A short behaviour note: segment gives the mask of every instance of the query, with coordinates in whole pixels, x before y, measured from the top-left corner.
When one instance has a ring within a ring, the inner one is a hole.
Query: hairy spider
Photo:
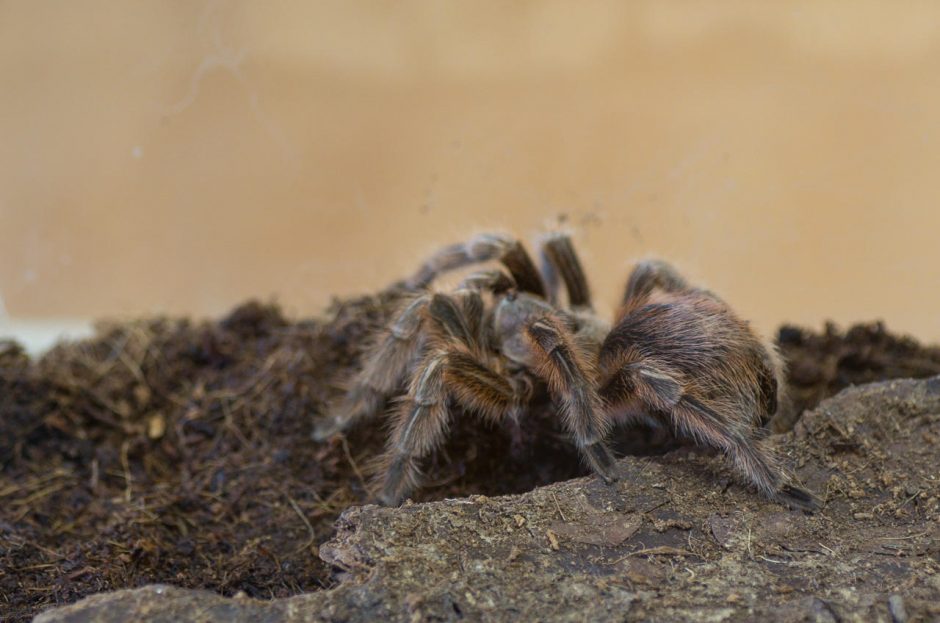
[[[383,461],[380,502],[394,506],[420,485],[419,462],[444,443],[452,402],[493,422],[519,417],[532,400],[534,383],[544,383],[557,406],[564,425],[586,463],[609,484],[615,479],[613,457],[605,441],[613,423],[640,421],[665,426],[676,435],[725,452],[740,472],[766,496],[795,506],[812,507],[812,496],[787,484],[771,453],[762,444],[759,426],[776,411],[784,386],[782,362],[772,346],[761,341],[718,297],[704,290],[690,287],[669,265],[656,261],[641,262],[630,275],[622,305],[612,329],[593,312],[588,282],[568,236],[557,233],[542,242],[540,272],[520,242],[508,236],[484,233],[466,243],[448,246],[433,255],[404,285],[413,292],[370,349],[364,365],[333,415],[315,429],[314,438],[322,439],[378,414],[392,396],[407,388],[395,407],[392,431]],[[427,289],[441,273],[495,259],[509,272],[497,269],[470,274],[450,295]],[[561,282],[567,291],[567,307],[558,303]]]

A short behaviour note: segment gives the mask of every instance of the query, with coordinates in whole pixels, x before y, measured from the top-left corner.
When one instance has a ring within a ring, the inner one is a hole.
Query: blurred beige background
[[[768,333],[784,320],[810,325],[884,318],[892,329],[940,340],[940,210],[940,4],[810,1],[779,3],[733,2],[157,2],[8,0],[0,3],[0,317],[59,323],[98,317],[160,313],[218,315],[247,297],[278,298],[293,315],[315,313],[332,297],[371,290],[409,272],[428,251],[479,230],[506,229],[530,238],[567,215],[601,301],[614,303],[632,261],[646,255],[665,256],[725,297]]]

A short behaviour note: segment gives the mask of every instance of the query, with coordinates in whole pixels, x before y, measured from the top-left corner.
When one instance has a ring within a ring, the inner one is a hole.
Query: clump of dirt
[[[832,323],[827,323],[822,333],[785,325],[778,332],[777,343],[788,366],[789,386],[793,409],[773,423],[778,432],[789,430],[802,412],[815,406],[822,400],[849,386],[896,378],[925,378],[940,374],[940,347],[923,346],[911,337],[894,335],[880,322],[854,325],[843,333]]]
[[[369,464],[384,446],[384,427],[373,423],[321,444],[310,439],[313,423],[341,393],[341,383],[357,367],[368,333],[388,319],[400,295],[393,289],[374,296],[336,302],[323,319],[288,322],[276,306],[254,302],[243,305],[218,322],[158,319],[101,326],[93,339],[59,346],[34,362],[14,342],[0,342],[0,620],[26,620],[45,607],[71,602],[91,593],[158,582],[263,598],[282,597],[330,585],[330,571],[318,556],[318,546],[330,537],[334,520],[344,508],[369,501]],[[423,500],[462,495],[518,492],[585,473],[548,406],[534,409],[517,430],[489,429],[474,416],[457,417],[451,441],[428,468],[428,484],[418,496]],[[849,383],[904,376],[923,376],[940,371],[940,352],[888,334],[881,325],[865,325],[841,334],[829,327],[821,334],[787,328],[781,330],[781,349],[791,361],[797,404],[807,408]]]

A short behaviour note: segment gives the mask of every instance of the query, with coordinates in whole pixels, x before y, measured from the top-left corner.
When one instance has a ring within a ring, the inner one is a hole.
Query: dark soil
[[[940,374],[940,346],[925,347],[912,338],[891,334],[881,322],[855,325],[844,333],[831,323],[827,323],[822,334],[791,326],[784,326],[778,331],[777,343],[788,365],[790,393],[793,404],[792,416],[775,422],[778,433],[788,430],[803,411],[812,408],[822,400],[849,386],[896,378],[924,378]]]
[[[158,582],[263,598],[282,597],[330,585],[330,569],[318,558],[318,546],[330,537],[334,520],[348,506],[367,502],[371,463],[383,446],[383,426],[367,426],[324,444],[310,440],[313,422],[341,392],[342,381],[356,368],[365,336],[386,319],[397,297],[393,292],[333,304],[324,320],[287,321],[276,306],[248,302],[217,323],[162,319],[102,326],[94,339],[59,346],[38,361],[31,361],[15,343],[0,342],[0,621],[22,621],[49,606],[71,602],[91,593]],[[517,431],[489,430],[472,417],[458,417],[450,444],[428,469],[429,484],[418,496],[421,501],[481,492],[489,495],[521,491],[584,473],[579,461],[546,408],[535,409]],[[921,347],[911,339],[892,336],[880,324],[855,326],[844,334],[829,326],[822,334],[786,327],[780,331],[780,346],[791,365],[794,402],[799,412],[850,384],[897,377],[922,377],[940,373],[940,349]]]

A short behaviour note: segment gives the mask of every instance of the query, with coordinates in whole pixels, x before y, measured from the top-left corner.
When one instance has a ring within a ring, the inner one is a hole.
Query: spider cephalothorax
[[[757,427],[776,410],[783,384],[782,365],[772,346],[766,345],[713,294],[689,286],[669,266],[660,262],[642,262],[631,275],[622,307],[612,330],[592,312],[588,284],[568,236],[554,234],[541,247],[542,267],[538,270],[518,240],[490,233],[437,252],[405,284],[413,293],[378,337],[340,406],[314,433],[322,439],[382,410],[389,398],[404,391],[396,406],[392,430],[383,463],[380,502],[396,505],[420,484],[419,462],[444,442],[453,403],[495,422],[518,417],[531,402],[533,381],[546,384],[566,428],[586,463],[608,483],[614,480],[613,458],[604,440],[614,422],[640,420],[666,426],[675,434],[723,451],[766,496],[798,505],[811,504],[809,495],[787,485],[771,455],[762,445]],[[450,294],[430,292],[427,286],[442,272],[496,259],[507,269],[473,273]],[[567,291],[568,306],[558,305],[560,281]]]

